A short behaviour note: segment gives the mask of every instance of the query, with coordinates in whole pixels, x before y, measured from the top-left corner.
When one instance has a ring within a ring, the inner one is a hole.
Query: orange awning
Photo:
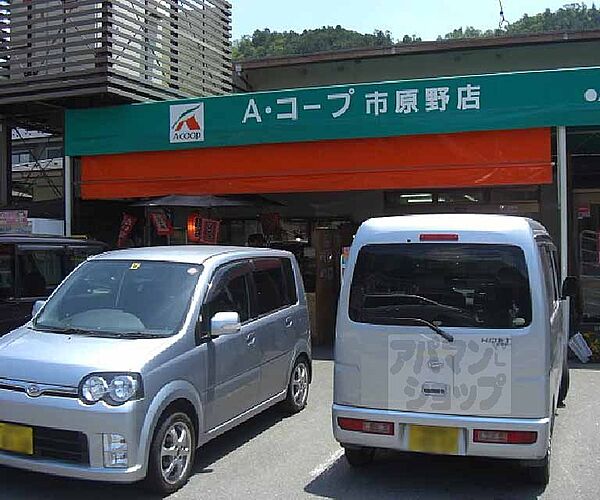
[[[112,199],[160,196],[170,194],[229,194],[291,192],[478,187],[553,183],[550,128],[538,129],[392,137],[386,138],[292,143],[94,156],[82,157],[81,194],[83,199]]]

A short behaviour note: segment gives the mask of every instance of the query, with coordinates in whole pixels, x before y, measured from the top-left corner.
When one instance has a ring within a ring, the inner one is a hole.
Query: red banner
[[[218,243],[220,228],[220,221],[203,218],[201,214],[195,213],[197,214],[191,214],[188,219],[187,229],[188,241],[196,243],[207,244],[216,244]]]
[[[120,228],[117,242],[117,246],[120,248],[125,247],[128,239],[137,221],[137,217],[130,214],[124,213]]]
[[[152,222],[156,231],[157,235],[162,236],[167,236],[172,234],[173,230],[171,222],[164,211],[165,210],[159,210],[157,211],[152,211],[149,215]]]

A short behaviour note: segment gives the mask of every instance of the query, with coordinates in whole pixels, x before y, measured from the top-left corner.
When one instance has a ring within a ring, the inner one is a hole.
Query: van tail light
[[[420,241],[426,242],[439,241],[459,241],[459,234],[451,234],[447,233],[443,234],[437,234],[433,233],[431,234],[420,234]]]
[[[534,444],[537,440],[537,432],[533,431],[513,431],[491,430],[473,430],[473,441],[477,443],[511,444]]]
[[[386,435],[394,435],[394,423],[390,422],[386,422],[372,421],[352,418],[338,417],[338,424],[341,429],[349,431],[362,432],[362,433]]]

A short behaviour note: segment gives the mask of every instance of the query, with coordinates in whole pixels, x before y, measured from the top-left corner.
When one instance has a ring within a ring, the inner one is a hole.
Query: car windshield
[[[70,333],[113,336],[168,336],[177,332],[184,322],[202,267],[202,265],[152,261],[93,260],[85,263],[72,274],[49,300],[34,322],[34,329]]]
[[[521,328],[531,323],[531,296],[524,254],[520,248],[508,245],[423,243],[419,244],[390,244],[370,245],[362,248],[358,257],[351,286],[349,310],[350,318],[355,322],[388,325],[406,325],[409,318],[424,320],[436,326],[448,327],[501,328]]]

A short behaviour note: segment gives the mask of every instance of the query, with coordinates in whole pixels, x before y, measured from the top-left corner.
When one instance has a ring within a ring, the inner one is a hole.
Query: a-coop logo
[[[200,142],[204,141],[204,103],[195,103],[193,104],[170,105],[170,143],[179,143]]]

